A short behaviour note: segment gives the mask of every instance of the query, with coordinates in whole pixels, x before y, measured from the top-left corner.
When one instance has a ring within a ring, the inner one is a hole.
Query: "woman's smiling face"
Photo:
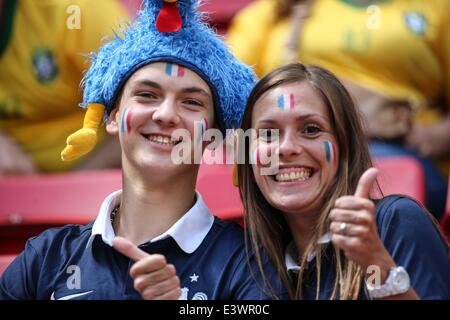
[[[278,135],[269,138],[264,134],[259,134],[257,140],[257,151],[262,152],[270,148],[279,158],[279,168],[274,175],[263,175],[261,166],[254,165],[253,170],[256,182],[263,195],[272,206],[286,213],[319,214],[318,210],[325,199],[318,198],[329,187],[337,169],[338,161],[338,148],[334,134],[328,109],[318,92],[305,81],[284,84],[267,92],[258,99],[252,112],[252,127],[261,133],[269,129],[278,129]],[[274,141],[279,138],[278,146]]]

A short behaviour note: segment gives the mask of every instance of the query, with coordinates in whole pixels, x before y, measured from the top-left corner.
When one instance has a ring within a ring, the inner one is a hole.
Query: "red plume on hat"
[[[170,32],[176,32],[180,30],[182,26],[182,21],[178,7],[177,0],[163,0],[163,5],[157,17],[156,22],[156,26],[158,31],[163,33]]]

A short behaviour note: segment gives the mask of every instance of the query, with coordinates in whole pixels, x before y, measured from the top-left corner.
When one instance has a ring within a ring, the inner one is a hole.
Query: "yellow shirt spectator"
[[[125,18],[125,11],[116,0],[31,0],[11,1],[4,2],[0,39],[0,131],[12,138],[25,152],[31,156],[40,171],[62,171],[78,164],[75,162],[61,162],[60,153],[64,147],[66,137],[82,125],[85,110],[78,106],[82,99],[79,84],[84,71],[88,67],[86,54],[97,51],[103,36],[112,35],[112,30],[117,28],[121,20]],[[100,140],[106,135],[102,134]]]
[[[437,106],[449,106],[450,96],[450,0],[415,0],[377,1],[362,1],[340,0],[316,0],[304,25],[299,40],[299,61],[308,64],[315,64],[329,69],[340,77],[378,91],[392,98],[410,100],[420,105]],[[284,63],[284,57],[289,29],[289,18],[275,21],[276,0],[259,0],[251,4],[236,16],[228,34],[228,40],[235,54],[247,64],[254,65],[258,75],[262,76]]]

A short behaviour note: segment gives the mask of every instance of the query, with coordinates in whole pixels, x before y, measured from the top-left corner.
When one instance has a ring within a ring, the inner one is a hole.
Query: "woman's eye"
[[[303,132],[308,135],[316,135],[321,132],[321,128],[315,125],[308,125],[304,128]]]

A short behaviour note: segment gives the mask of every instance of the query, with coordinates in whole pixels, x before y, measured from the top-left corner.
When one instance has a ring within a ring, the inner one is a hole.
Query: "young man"
[[[101,48],[86,76],[83,105],[88,108],[83,128],[68,138],[68,145],[62,154],[63,159],[72,159],[89,151],[95,143],[97,128],[105,108],[107,113],[107,131],[113,135],[118,135],[121,143],[123,172],[123,189],[105,198],[96,221],[86,226],[70,226],[46,231],[41,235],[28,241],[25,250],[4,273],[0,281],[0,299],[234,299],[268,299],[274,296],[285,298],[286,294],[271,263],[265,258],[263,266],[270,275],[269,281],[263,281],[251,253],[246,251],[242,229],[235,224],[221,221],[213,216],[195,189],[198,164],[176,164],[173,160],[174,148],[183,143],[190,147],[190,157],[197,143],[202,143],[195,128],[199,123],[203,125],[201,133],[211,126],[224,130],[238,124],[248,95],[254,83],[255,77],[250,69],[236,61],[227,48],[200,20],[196,0],[169,2],[149,0],[133,26],[123,34]],[[181,140],[174,134],[175,130],[184,130],[190,138]]]

